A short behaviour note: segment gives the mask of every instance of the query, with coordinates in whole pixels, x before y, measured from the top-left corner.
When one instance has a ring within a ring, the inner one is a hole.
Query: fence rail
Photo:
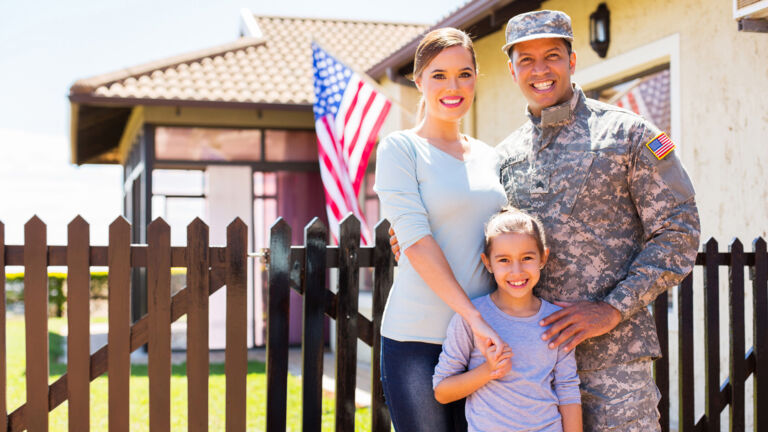
[[[0,245],[0,296],[5,297],[5,266],[25,266],[25,307],[26,339],[41,342],[26,345],[27,403],[7,414],[5,310],[0,308],[0,387],[1,431],[48,431],[48,413],[66,400],[69,404],[69,431],[89,430],[89,382],[109,372],[109,431],[129,430],[130,353],[147,344],[150,393],[149,430],[170,431],[170,324],[187,314],[188,431],[202,431],[208,428],[208,297],[226,284],[226,431],[246,430],[247,312],[247,226],[238,219],[227,228],[227,246],[209,246],[208,227],[198,219],[187,227],[187,247],[170,247],[170,228],[161,218],[149,224],[147,245],[130,245],[130,225],[120,217],[109,228],[109,246],[90,246],[89,225],[79,216],[70,224],[68,246],[46,246],[46,225],[34,217],[25,226],[25,245]],[[268,432],[286,430],[289,296],[291,289],[302,295],[302,430],[321,430],[324,315],[336,320],[335,431],[354,430],[357,339],[371,347],[371,431],[390,431],[390,420],[384,400],[378,371],[381,318],[393,279],[394,260],[389,250],[386,220],[377,224],[374,246],[359,246],[359,221],[350,216],[341,224],[339,246],[327,246],[327,230],[317,218],[304,228],[304,245],[291,245],[291,227],[281,218],[271,227],[267,305],[267,394],[256,399],[266,404],[266,425]],[[655,378],[663,397],[659,406],[663,431],[670,431],[670,381],[677,380],[678,398],[677,429],[683,431],[720,431],[720,413],[728,408],[729,430],[744,431],[746,406],[753,405],[754,431],[768,432],[768,283],[768,256],[764,239],[757,239],[747,253],[738,239],[729,245],[728,252],[719,252],[716,240],[709,240],[695,261],[704,278],[699,285],[690,274],[677,289],[678,375],[670,378],[668,296],[661,296],[652,304],[664,356],[655,362]],[[68,266],[68,372],[48,386],[47,266]],[[108,344],[89,356],[88,280],[91,266],[108,266]],[[148,314],[131,325],[129,311],[132,267],[147,268]],[[373,316],[370,320],[357,311],[361,268],[373,268]],[[694,345],[704,343],[704,415],[697,418],[694,405],[695,358]],[[728,379],[720,381],[720,319],[727,320],[729,339]],[[704,298],[704,336],[694,340],[694,290],[701,285]],[[751,281],[753,346],[745,348],[745,288]],[[170,296],[170,267],[187,267],[187,287]],[[721,268],[727,268],[729,315],[719,316]],[[338,291],[327,289],[328,270],[336,267]],[[745,394],[745,382],[752,376],[753,394]],[[0,222],[0,240],[5,228]]]

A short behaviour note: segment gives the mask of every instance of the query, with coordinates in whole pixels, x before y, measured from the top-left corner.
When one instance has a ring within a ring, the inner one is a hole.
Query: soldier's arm
[[[622,319],[626,319],[655,300],[658,295],[680,282],[692,270],[699,244],[700,228],[699,217],[692,184],[677,156],[677,149],[659,159],[646,145],[660,133],[654,127],[645,126],[634,144],[628,182],[631,195],[644,229],[643,243],[640,251],[631,264],[627,276],[603,300],[621,313]]]

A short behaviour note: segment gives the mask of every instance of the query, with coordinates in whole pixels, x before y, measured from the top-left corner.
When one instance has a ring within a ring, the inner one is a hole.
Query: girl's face
[[[428,119],[457,122],[469,109],[473,100],[476,75],[471,53],[463,46],[453,46],[443,50],[425,67],[420,76],[416,77],[415,82],[424,97],[426,104],[425,114]]]
[[[535,238],[531,234],[519,233],[502,233],[492,238],[489,256],[482,254],[482,260],[486,267],[494,276],[500,295],[507,298],[522,299],[532,296],[532,290],[539,280],[541,270],[545,264],[548,256],[548,250],[545,250],[543,256],[539,251]]]

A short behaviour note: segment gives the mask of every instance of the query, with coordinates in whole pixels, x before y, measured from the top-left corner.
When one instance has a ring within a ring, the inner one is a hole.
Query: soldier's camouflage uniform
[[[528,112],[530,120],[498,146],[502,159],[500,175],[510,203],[539,217],[545,226],[551,253],[534,294],[549,301],[605,301],[622,314],[622,322],[608,334],[584,341],[575,350],[581,380],[585,430],[631,430],[658,429],[658,392],[650,374],[651,359],[661,355],[654,322],[646,306],[691,271],[699,243],[700,228],[693,187],[674,150],[659,161],[646,145],[660,133],[653,125],[631,112],[587,98],[578,86],[574,86],[574,96],[570,101],[544,110],[540,119]]]

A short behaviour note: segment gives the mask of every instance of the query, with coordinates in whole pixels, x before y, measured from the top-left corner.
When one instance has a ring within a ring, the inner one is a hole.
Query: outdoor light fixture
[[[602,58],[606,56],[610,41],[610,13],[605,3],[601,3],[597,8],[597,10],[590,15],[590,44],[594,51]]]

